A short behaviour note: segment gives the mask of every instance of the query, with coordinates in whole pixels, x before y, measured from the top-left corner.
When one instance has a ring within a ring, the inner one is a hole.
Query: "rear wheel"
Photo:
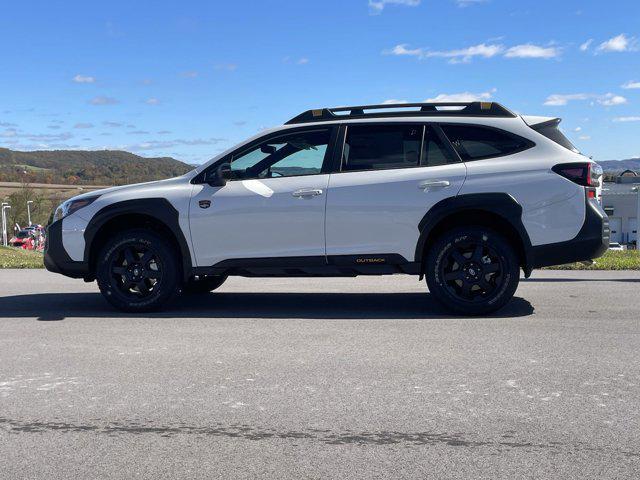
[[[496,311],[502,307],[511,299],[517,288],[519,281],[519,264],[514,249],[505,238],[492,230],[481,227],[457,228],[445,233],[433,244],[427,256],[426,269],[426,279],[430,291],[441,303],[454,312],[469,315],[479,315]]]
[[[97,273],[97,283],[106,300],[118,309],[129,312],[140,312],[156,310],[166,303],[178,290],[179,269],[176,260],[177,256],[169,243],[153,232],[145,230],[131,230],[115,235],[103,248],[98,258]]]
[[[190,294],[206,294],[220,287],[226,280],[228,276],[220,275],[214,275],[210,276],[205,276],[188,279],[190,280],[184,284],[184,292]]]

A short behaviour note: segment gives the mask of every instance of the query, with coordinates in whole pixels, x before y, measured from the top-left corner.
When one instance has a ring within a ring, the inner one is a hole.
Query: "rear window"
[[[348,127],[343,153],[343,170],[347,171],[387,169],[415,167],[419,165],[423,129],[421,125],[356,125]]]
[[[462,159],[466,161],[483,159],[513,154],[524,150],[533,146],[530,142],[521,137],[496,129],[477,126],[461,125],[441,125],[444,132]]]
[[[549,122],[538,125],[532,127],[533,129],[547,138],[575,153],[579,153],[579,151],[571,142],[562,132],[559,128],[559,120],[557,121]]]

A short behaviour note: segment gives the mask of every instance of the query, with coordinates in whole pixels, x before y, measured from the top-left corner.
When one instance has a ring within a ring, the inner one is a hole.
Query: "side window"
[[[429,126],[426,129],[424,139],[422,157],[422,166],[436,166],[459,162],[459,161],[451,151],[444,143],[433,128]]]
[[[276,137],[259,144],[232,157],[231,162],[232,177],[239,180],[265,178],[270,178],[320,174],[321,172],[331,135],[331,129],[321,129],[309,131],[292,133]]]
[[[372,170],[415,167],[420,165],[420,151],[423,129],[422,125],[352,125],[348,126],[343,152],[342,171]]]
[[[530,147],[530,143],[524,139],[515,135],[502,131],[478,126],[458,125],[441,125],[441,127],[460,156],[463,160],[468,161],[507,155],[519,152]]]

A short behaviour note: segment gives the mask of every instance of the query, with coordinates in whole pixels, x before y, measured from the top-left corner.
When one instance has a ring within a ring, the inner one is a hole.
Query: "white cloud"
[[[87,76],[79,74],[74,77],[73,76],[73,81],[77,83],[94,83],[95,81],[95,77],[91,76]]]
[[[558,47],[552,46],[544,47],[531,44],[524,44],[518,45],[508,48],[501,44],[493,43],[481,43],[481,44],[470,46],[465,48],[439,51],[422,48],[412,48],[407,44],[399,44],[392,48],[381,52],[386,55],[405,56],[413,56],[420,59],[435,58],[447,58],[451,64],[462,63],[469,63],[474,57],[487,58],[491,58],[499,55],[503,55],[507,58],[554,58],[560,56],[562,50]]]
[[[144,102],[148,105],[158,105],[160,104],[160,100],[154,97],[148,99]]]
[[[638,43],[635,37],[628,37],[624,34],[621,34],[601,43],[597,48],[597,52],[617,52],[634,51],[638,49]]]
[[[586,100],[592,97],[588,94],[579,93],[575,94],[554,94],[549,96],[544,103],[544,105],[551,106],[565,106],[569,101],[580,100]]]
[[[300,58],[297,62],[298,65],[304,65],[309,63],[309,59],[304,57],[302,58]]]
[[[405,100],[392,99],[388,99],[382,102],[383,105],[392,104],[402,104],[409,103]]]
[[[553,58],[560,56],[561,50],[557,47],[552,46],[548,47],[543,47],[532,44],[522,44],[510,48],[506,51],[504,56],[508,58],[542,58],[546,59]]]
[[[615,122],[640,122],[640,116],[627,116],[623,117],[617,117],[612,120]]]
[[[92,99],[91,99],[89,103],[93,105],[114,105],[119,103],[120,102],[116,99],[111,97],[105,96],[97,96]]]
[[[593,42],[593,39],[589,39],[580,45],[579,49],[584,52],[588,50]]]
[[[195,78],[198,76],[198,72],[196,71],[186,71],[182,73],[181,76],[185,78]]]
[[[578,140],[582,140],[586,141],[591,139],[591,136],[587,135],[582,135],[578,137],[580,139]]]
[[[624,89],[640,89],[640,81],[628,81],[624,85],[620,86]]]
[[[627,103],[627,98],[611,93],[601,95],[582,93],[577,93],[575,94],[555,94],[548,96],[544,104],[547,106],[566,106],[571,101],[576,101],[593,100],[603,106],[615,106]]]
[[[580,132],[582,129],[582,127],[577,126],[579,127],[574,128],[574,132]]]
[[[368,4],[371,14],[380,14],[384,10],[385,6],[390,5],[399,5],[413,7],[418,6],[421,2],[421,0],[369,0]]]
[[[75,129],[82,129],[93,128],[94,125],[91,123],[76,123],[74,126]]]
[[[627,103],[627,99],[623,96],[617,95],[610,93],[606,93],[608,94],[602,96],[597,99],[598,103],[605,106],[615,106],[625,104]]]
[[[413,49],[407,48],[409,44],[399,44],[391,49],[383,51],[383,54],[401,56],[413,56],[422,57],[424,54],[424,50],[420,48]]]
[[[420,48],[408,48],[408,44],[399,44],[389,50],[383,51],[383,54],[401,56],[414,56],[422,59],[435,57],[444,58],[448,58],[450,63],[454,63],[469,62],[474,57],[491,58],[503,52],[505,48],[501,45],[493,44],[486,44],[482,43],[477,45],[461,49],[457,49],[445,51],[433,51]]]
[[[482,3],[486,3],[489,1],[487,0],[454,0],[457,5],[462,8],[467,7],[472,5],[476,5]]]
[[[428,103],[443,102],[461,102],[484,101],[490,100],[496,91],[495,88],[487,92],[476,93],[468,92],[464,92],[449,94],[444,93],[432,98],[427,99],[424,101]]]

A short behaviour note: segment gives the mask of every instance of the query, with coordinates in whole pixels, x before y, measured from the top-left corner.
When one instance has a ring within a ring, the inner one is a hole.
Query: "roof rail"
[[[481,117],[515,117],[515,114],[497,102],[477,102],[413,103],[381,104],[316,109],[308,110],[287,121],[287,125],[294,124],[348,119],[394,117],[401,117],[414,116],[418,117],[429,116],[458,116]],[[394,109],[389,112],[379,111],[386,109]],[[379,110],[370,112],[365,110]]]

